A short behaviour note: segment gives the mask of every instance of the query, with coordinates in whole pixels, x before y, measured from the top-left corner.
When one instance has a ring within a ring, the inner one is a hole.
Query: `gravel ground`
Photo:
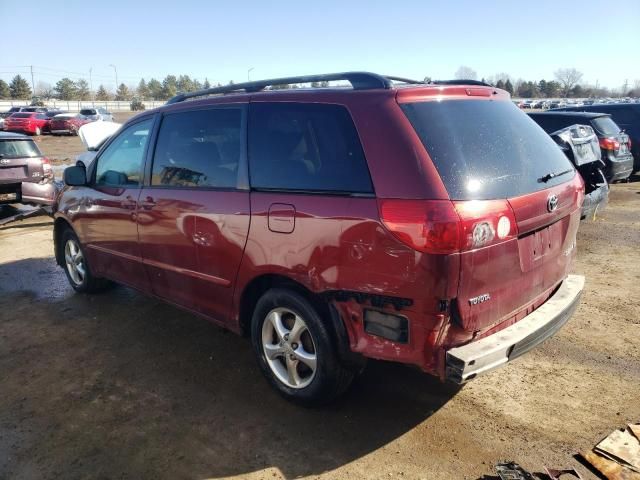
[[[615,428],[640,419],[640,297],[635,289],[640,285],[640,178],[634,183],[613,185],[609,206],[594,223],[584,223],[579,230],[577,271],[587,276],[586,292],[573,319],[555,336],[519,360],[460,389],[400,365],[372,362],[343,399],[326,409],[309,410],[290,405],[270,389],[254,361],[249,342],[189,314],[123,287],[95,296],[74,294],[53,259],[49,217],[37,217],[0,228],[0,384],[0,479],[81,479],[332,478],[476,479],[493,473],[496,461],[511,459],[536,472],[544,466],[578,468],[585,478],[596,478],[572,456],[592,446]]]

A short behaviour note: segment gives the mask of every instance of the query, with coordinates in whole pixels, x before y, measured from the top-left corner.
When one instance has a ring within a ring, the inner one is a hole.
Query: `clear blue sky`
[[[171,1],[122,0],[90,1],[22,1],[0,0],[3,44],[0,51],[0,78],[8,80],[18,72],[30,79],[29,70],[17,66],[35,65],[36,79],[53,84],[63,76],[87,78],[92,66],[94,89],[100,82],[111,88],[115,82],[111,63],[117,66],[119,81],[134,85],[141,77],[162,79],[167,74],[187,74],[201,80],[207,77],[213,82],[243,81],[247,79],[247,70],[252,67],[251,79],[350,70],[365,70],[417,78],[452,78],[459,65],[471,66],[482,78],[505,72],[518,79],[552,79],[555,69],[573,66],[584,73],[584,81],[614,88],[640,79],[640,0],[582,1],[433,1],[428,0],[378,1],[321,0]]]

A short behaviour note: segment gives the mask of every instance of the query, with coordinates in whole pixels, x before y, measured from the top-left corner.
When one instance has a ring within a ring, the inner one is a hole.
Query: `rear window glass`
[[[344,193],[372,193],[372,186],[363,151],[353,122],[347,110],[343,106],[319,104],[276,103],[255,103],[250,105],[249,134],[249,155],[251,184],[253,188]]]
[[[26,140],[0,140],[0,156],[4,158],[29,157],[39,157],[41,154],[38,148],[32,140],[28,139]]]
[[[12,116],[12,118],[30,118],[34,115],[31,113],[14,113]]]
[[[96,110],[90,109],[82,109],[80,112],[81,115],[96,115]]]
[[[610,135],[617,135],[620,131],[619,126],[609,117],[600,117],[592,119],[592,126],[596,129],[598,133],[609,136]]]
[[[208,187],[235,188],[237,184],[238,167],[241,151],[241,110],[237,108],[220,108],[168,114],[164,117],[159,133],[154,158],[151,185],[178,187]]]
[[[550,173],[559,173],[573,168],[571,163],[547,133],[509,101],[460,100],[448,100],[411,103],[401,105],[434,163],[451,198],[457,200],[496,199],[513,197],[544,189],[570,180],[575,173],[565,174],[545,182],[540,179]]]

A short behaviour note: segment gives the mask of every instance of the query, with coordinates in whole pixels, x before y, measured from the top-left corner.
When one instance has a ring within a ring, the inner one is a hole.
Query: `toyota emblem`
[[[558,206],[558,199],[557,195],[554,194],[549,196],[547,202],[547,208],[549,212],[552,212],[556,210]]]

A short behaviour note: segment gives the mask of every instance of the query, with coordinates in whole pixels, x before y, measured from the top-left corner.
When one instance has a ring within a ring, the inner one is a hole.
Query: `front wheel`
[[[79,239],[69,227],[62,235],[63,261],[63,267],[69,282],[76,291],[83,293],[93,293],[101,291],[109,287],[111,283],[105,279],[94,277],[91,272],[87,259],[82,248]]]
[[[257,303],[252,320],[252,342],[260,367],[271,384],[287,399],[305,405],[317,405],[327,403],[341,394],[347,389],[354,377],[354,372],[344,367],[339,360],[337,353],[338,349],[327,319],[323,320],[314,306],[300,294],[289,289],[276,288],[266,292]]]

